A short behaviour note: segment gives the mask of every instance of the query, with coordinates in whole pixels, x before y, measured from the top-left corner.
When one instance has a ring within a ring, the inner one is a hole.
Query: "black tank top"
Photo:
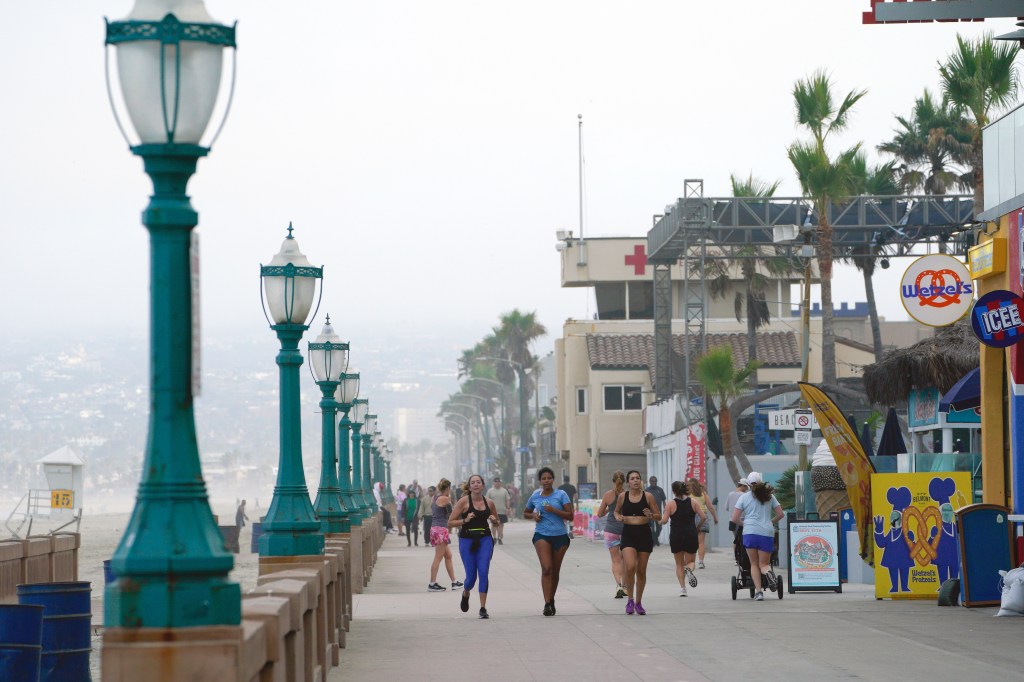
[[[646,492],[641,492],[641,499],[637,502],[631,502],[628,490],[625,494],[621,511],[621,516],[644,516],[643,509],[649,507],[647,500],[647,496]]]
[[[695,531],[696,529],[695,523],[696,513],[693,509],[692,503],[690,497],[684,498],[675,498],[676,505],[676,509],[670,517],[671,523],[670,533],[682,533],[691,529]]]
[[[476,538],[491,534],[487,523],[490,515],[490,510],[485,499],[483,510],[475,508],[472,497],[469,498],[469,508],[463,517],[465,521],[464,525],[460,528],[460,537],[471,538]]]

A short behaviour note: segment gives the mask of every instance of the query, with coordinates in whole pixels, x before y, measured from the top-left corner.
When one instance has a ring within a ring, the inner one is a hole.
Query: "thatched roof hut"
[[[979,366],[979,349],[980,343],[974,334],[969,319],[965,318],[953,325],[937,329],[934,337],[920,341],[906,348],[899,348],[886,352],[880,361],[865,367],[864,380],[867,395],[872,403],[884,406],[890,406],[905,403],[911,390],[937,387],[941,393],[945,393],[964,375]]]

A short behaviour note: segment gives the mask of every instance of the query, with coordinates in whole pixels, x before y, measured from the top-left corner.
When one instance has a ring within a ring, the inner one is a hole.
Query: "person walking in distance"
[[[541,568],[541,581],[545,604],[543,610],[543,616],[552,616],[556,615],[555,597],[560,577],[560,570],[564,556],[572,540],[566,531],[565,521],[573,518],[574,508],[565,491],[554,489],[554,471],[548,467],[542,467],[538,472],[538,480],[542,487],[535,490],[528,500],[524,512],[524,518],[536,521],[536,529],[533,538],[533,542]]]
[[[559,486],[559,490],[565,491],[574,507],[578,504],[578,491],[576,487],[571,484],[569,475],[563,475],[563,484]]]
[[[418,546],[419,530],[419,513],[420,501],[417,496],[417,492],[411,485],[406,492],[406,497],[402,505],[399,510],[399,516],[404,520],[405,526],[405,532],[407,540],[407,546],[413,546],[413,537],[415,540],[415,545]]]
[[[424,544],[425,547],[430,547],[430,533],[432,521],[432,505],[431,503],[436,492],[436,486],[429,486],[426,491],[420,502],[418,514],[422,521]]]
[[[667,500],[667,496],[663,488],[658,485],[658,480],[656,476],[649,477],[649,484],[644,491],[651,493],[659,507],[663,508]],[[651,530],[653,534],[654,542],[654,546],[660,546],[660,536],[662,525],[660,522],[660,517],[654,517],[651,522]]]
[[[696,553],[698,549],[698,526],[702,524],[705,517],[697,502],[689,496],[686,483],[676,481],[671,484],[673,499],[666,502],[661,521],[662,525],[670,524],[669,541],[675,562],[677,579],[680,586],[680,597],[687,597],[687,581],[689,586],[695,588],[698,582],[693,570]]]
[[[459,551],[464,566],[465,580],[460,606],[462,612],[468,612],[470,594],[474,586],[478,586],[478,593],[480,604],[479,619],[488,619],[489,615],[486,608],[487,595],[489,587],[489,566],[495,548],[489,524],[500,525],[494,503],[484,496],[486,484],[481,476],[474,474],[467,481],[467,494],[463,495],[455,505],[448,523],[450,527],[460,528]]]
[[[486,495],[487,499],[491,501],[495,507],[499,523],[494,526],[495,539],[498,545],[503,545],[503,525],[508,522],[508,518],[511,499],[508,490],[502,484],[500,478],[496,477],[493,481],[493,486],[487,490]]]
[[[692,478],[687,481],[687,486],[691,497],[695,499],[704,514],[704,520],[701,526],[698,527],[698,569],[705,569],[704,559],[706,552],[706,537],[710,530],[709,515],[717,525],[718,521],[717,513],[714,506],[709,498],[703,485],[696,478]]]
[[[762,585],[767,585],[771,590],[776,590],[776,579],[771,567],[771,557],[774,550],[774,526],[783,516],[783,510],[773,493],[773,487],[764,483],[759,472],[750,472],[747,477],[751,490],[740,497],[732,513],[731,520],[742,527],[744,547],[750,560],[751,574],[755,589],[754,599],[760,602],[764,600]]]
[[[407,535],[403,524],[404,520],[403,508],[407,495],[407,486],[404,484],[400,484],[395,497],[397,516],[396,521],[398,536]]]
[[[448,522],[452,509],[452,504],[449,494],[451,487],[451,482],[443,477],[438,483],[436,493],[431,501],[432,517],[430,532],[430,544],[435,548],[435,555],[432,562],[428,590],[433,591],[443,591],[447,589],[436,582],[437,575],[441,561],[444,561],[446,570],[449,576],[453,590],[463,586],[462,582],[456,581],[450,547],[450,538],[448,526]]]
[[[650,555],[653,550],[653,539],[649,525],[650,520],[661,513],[652,494],[644,490],[640,471],[632,470],[627,473],[627,488],[617,499],[615,511],[616,517],[624,523],[620,546],[624,565],[624,588],[627,594],[626,615],[646,615],[646,611],[642,604],[642,599],[646,584],[646,570]]]
[[[615,471],[612,475],[613,488],[604,493],[596,515],[606,519],[603,535],[605,548],[609,551],[611,563],[611,571],[617,587],[615,598],[622,598],[627,595],[623,587],[623,563],[620,547],[623,524],[614,514],[615,505],[619,496],[623,491],[625,482],[625,473],[621,471]]]
[[[242,499],[236,510],[236,526],[240,533],[242,529],[246,524],[249,519],[245,512],[246,500]]]

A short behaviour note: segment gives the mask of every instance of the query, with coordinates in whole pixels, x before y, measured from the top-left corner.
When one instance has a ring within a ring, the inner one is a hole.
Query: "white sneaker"
[[[680,589],[679,597],[687,597],[687,589],[685,585]]]
[[[689,583],[690,587],[695,588],[698,583],[697,579],[692,570],[687,566],[684,570],[685,576]]]
[[[764,596],[762,591],[758,591],[755,593],[754,600],[757,601],[764,601]]]

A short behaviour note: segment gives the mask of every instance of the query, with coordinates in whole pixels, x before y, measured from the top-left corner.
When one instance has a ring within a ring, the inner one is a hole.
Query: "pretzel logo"
[[[941,538],[941,533],[936,533],[934,538],[929,541],[928,537],[931,528],[941,528],[941,515],[937,507],[931,506],[922,510],[913,506],[903,509],[903,536],[911,554],[918,566],[923,567],[930,565],[937,556],[937,548]],[[915,537],[913,541],[909,538],[909,533],[913,529]],[[911,528],[911,521],[915,521],[915,527]]]
[[[960,303],[960,295],[963,290],[963,284],[960,278],[953,270],[946,269],[938,270],[923,270],[916,279],[915,286],[918,292],[919,305],[940,308]],[[921,281],[930,276],[929,285],[923,286]],[[953,285],[947,285],[947,277],[952,279]]]

